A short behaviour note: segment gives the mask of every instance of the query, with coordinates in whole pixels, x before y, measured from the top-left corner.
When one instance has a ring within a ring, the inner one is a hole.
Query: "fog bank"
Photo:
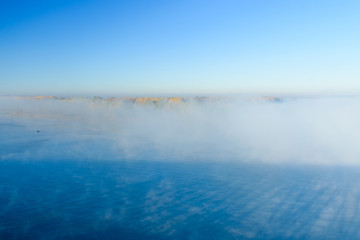
[[[112,102],[95,99],[23,99],[2,97],[0,101],[0,159],[92,159],[101,160],[142,159],[178,161],[232,161],[301,164],[321,164],[358,165],[360,161],[360,134],[360,99],[356,97],[342,98],[312,98],[282,99],[282,101],[225,99],[178,102],[160,104],[137,104],[129,102]]]

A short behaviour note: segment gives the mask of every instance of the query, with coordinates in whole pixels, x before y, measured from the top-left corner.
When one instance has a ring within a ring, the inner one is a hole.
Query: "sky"
[[[360,1],[310,0],[293,1],[229,0],[190,0],[156,1],[134,0],[128,1],[94,0],[2,0],[0,6],[0,95],[113,95],[177,95],[263,93],[360,93]]]

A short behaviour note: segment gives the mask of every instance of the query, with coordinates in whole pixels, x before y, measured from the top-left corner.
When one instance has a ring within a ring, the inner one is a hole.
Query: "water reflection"
[[[82,161],[12,161],[0,161],[0,239],[57,239],[61,238],[74,239],[102,239],[106,238],[139,239],[149,238],[156,239],[351,239],[359,238],[359,213],[360,187],[358,183],[360,179],[359,170],[354,168],[257,165],[234,163],[210,163],[135,161],[112,162]]]

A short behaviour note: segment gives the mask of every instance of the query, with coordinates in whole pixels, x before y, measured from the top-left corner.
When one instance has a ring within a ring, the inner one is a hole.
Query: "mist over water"
[[[360,157],[359,142],[360,98],[288,98],[278,102],[236,99],[220,101],[189,102],[159,105],[101,101],[94,99],[74,99],[70,101],[47,99],[42,100],[11,98],[0,98],[0,239],[242,239],[356,239],[360,237],[360,209],[357,203],[360,199]]]
[[[177,160],[186,161],[191,160],[261,162],[269,163],[358,165],[360,153],[358,146],[360,139],[358,123],[360,119],[360,98],[329,98],[285,99],[281,102],[235,100],[221,101],[190,102],[157,106],[153,104],[112,103],[90,99],[75,99],[71,101],[51,100],[28,100],[8,98],[1,99],[1,130],[8,133],[1,136],[1,144],[8,147],[2,147],[0,158],[29,158],[46,159],[58,157],[76,159],[90,158],[95,159],[142,159],[144,154],[153,156],[155,160]],[[32,145],[32,148],[16,148],[16,144],[24,144],[24,141]],[[11,129],[22,129],[15,132]],[[36,129],[41,132],[35,134]]]

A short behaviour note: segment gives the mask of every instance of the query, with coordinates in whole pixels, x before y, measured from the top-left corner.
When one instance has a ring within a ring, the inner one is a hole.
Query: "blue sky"
[[[177,1],[161,0],[157,1],[61,0],[2,0],[0,4],[0,95],[154,95],[264,93],[360,93],[360,1],[306,0],[297,1],[223,0],[187,0]]]

